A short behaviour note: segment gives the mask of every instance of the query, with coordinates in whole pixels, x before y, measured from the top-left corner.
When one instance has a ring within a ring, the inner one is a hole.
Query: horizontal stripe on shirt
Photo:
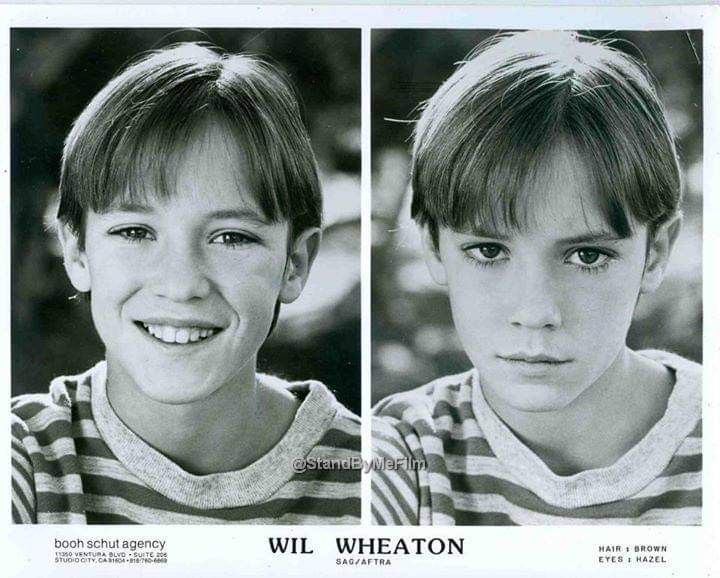
[[[235,523],[256,524],[358,524],[360,519],[360,469],[323,469],[292,473],[289,462],[280,469],[259,470],[255,463],[249,466],[258,482],[277,485],[266,499],[256,500],[242,496],[241,487],[231,487],[236,472],[196,476],[185,473],[132,434],[122,433],[135,445],[132,456],[148,454],[169,468],[166,475],[191,483],[206,479],[207,501],[212,502],[213,484],[227,495],[221,499],[230,502],[236,494],[242,504],[202,508],[168,497],[152,487],[142,474],[143,464],[126,464],[111,448],[101,431],[112,431],[113,423],[100,428],[93,410],[93,396],[104,377],[104,367],[99,365],[82,375],[54,380],[48,395],[34,394],[13,399],[12,443],[13,459],[12,478],[13,518],[16,523],[199,524]],[[288,390],[302,399],[296,418],[317,419],[318,428],[313,429],[313,420],[297,426],[302,435],[314,436],[304,455],[319,460],[360,460],[360,420],[340,405],[326,388],[316,382],[288,384]],[[163,471],[154,471],[154,477],[163,479]],[[276,384],[284,382],[264,375]],[[277,483],[278,476],[289,476]]]
[[[564,477],[552,473],[499,419],[483,399],[476,370],[442,378],[418,389],[390,396],[375,406],[373,424],[373,455],[377,457],[414,459],[425,462],[426,469],[374,471],[372,475],[372,513],[375,524],[498,525],[580,524],[650,525],[655,524],[701,524],[702,476],[701,366],[670,353],[649,351],[639,353],[666,365],[675,375],[675,383],[665,413],[642,440],[613,465]],[[630,462],[626,457],[630,453],[641,458]]]

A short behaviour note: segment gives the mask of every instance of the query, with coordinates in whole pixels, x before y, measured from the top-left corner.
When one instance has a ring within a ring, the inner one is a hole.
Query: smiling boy
[[[412,215],[421,228],[426,262],[434,281],[447,288],[454,324],[473,369],[385,399],[375,407],[374,451],[383,458],[412,457],[427,463],[427,470],[374,472],[373,515],[379,524],[699,524],[701,520],[701,366],[673,354],[659,351],[631,351],[625,343],[637,300],[659,287],[680,226],[680,175],[673,141],[661,103],[643,65],[609,46],[569,33],[529,32],[495,37],[461,66],[427,103],[416,126],[412,174]]]
[[[346,457],[359,454],[359,421],[319,382],[290,383],[256,372],[257,353],[275,324],[280,304],[295,301],[302,291],[319,244],[322,200],[315,162],[294,94],[283,74],[256,58],[225,54],[196,44],[184,44],[149,54],[116,77],[93,99],[75,123],[64,148],[57,226],[68,275],[74,287],[89,299],[93,321],[106,349],[105,360],[82,375],[54,379],[49,394],[21,396],[13,400],[13,518],[22,523],[195,523],[338,524],[359,522],[359,471],[293,471],[296,460]]]

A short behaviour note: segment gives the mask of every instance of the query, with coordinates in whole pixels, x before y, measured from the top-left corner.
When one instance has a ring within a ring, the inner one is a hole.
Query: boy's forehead
[[[188,182],[197,181],[199,186],[225,185],[228,179],[240,184],[245,188],[249,187],[249,170],[244,145],[228,127],[217,121],[211,119],[200,123],[190,134],[186,142],[180,143],[172,149],[165,162],[169,171],[177,175],[177,179]]]
[[[174,205],[184,205],[198,217],[211,217],[217,219],[233,219],[253,221],[259,224],[272,224],[257,206],[242,202],[234,203],[215,203],[212,195],[208,195],[204,198],[200,197],[183,198],[184,194],[173,197],[160,197],[156,195],[149,195],[141,198],[133,197],[118,198],[105,209],[97,212],[102,213],[119,212],[151,215],[169,210]]]
[[[586,161],[571,146],[559,145],[537,165],[525,180],[523,185],[508,198],[500,200],[505,205],[497,210],[485,212],[479,211],[474,215],[474,220],[465,232],[480,236],[491,236],[499,239],[516,237],[518,234],[557,240],[579,238],[620,238],[609,221],[599,188]]]
[[[247,160],[241,146],[231,133],[230,129],[215,121],[209,120],[196,126],[185,141],[169,146],[160,146],[157,142],[158,137],[149,137],[134,163],[134,168],[125,184],[110,201],[107,210],[130,210],[134,212],[147,212],[164,209],[170,204],[179,202],[196,207],[198,211],[234,212],[265,217],[252,190],[253,184],[249,174]]]
[[[137,191],[132,194],[128,191],[114,199],[109,206],[96,212],[101,213],[119,212],[146,215],[158,214],[175,211],[182,211],[195,218],[232,219],[254,222],[259,225],[270,225],[270,221],[255,201],[243,195],[239,195],[234,191],[218,191],[211,187],[201,189],[181,188],[173,192],[162,194],[149,190]]]

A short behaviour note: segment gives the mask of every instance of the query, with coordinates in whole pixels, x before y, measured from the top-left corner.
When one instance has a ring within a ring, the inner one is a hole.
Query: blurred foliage
[[[68,299],[75,292],[64,274],[55,237],[43,224],[53,219],[63,141],[73,122],[93,96],[137,54],[181,41],[205,41],[231,52],[246,52],[261,56],[279,65],[290,77],[301,98],[305,119],[319,164],[325,199],[326,229],[323,244],[305,293],[295,304],[283,307],[279,325],[259,354],[259,369],[290,379],[319,379],[329,386],[343,403],[360,413],[360,307],[359,303],[360,159],[360,30],[252,29],[171,30],[165,29],[15,29],[11,31],[12,194],[11,199],[12,241],[12,394],[46,391],[51,377],[83,371],[103,356],[103,348],[93,328],[87,304]]]
[[[452,325],[450,309],[445,294],[432,283],[419,254],[419,241],[409,214],[408,183],[412,122],[417,116],[417,105],[429,98],[476,45],[497,31],[491,30],[373,30],[372,35],[372,162],[373,170],[372,331],[373,354],[372,365],[373,403],[392,393],[416,387],[439,376],[460,372],[470,367]],[[585,32],[592,37],[614,39],[614,45],[646,62],[659,84],[661,97],[676,135],[684,174],[684,224],[663,284],[657,292],[640,300],[627,340],[632,349],[663,348],[701,362],[702,355],[702,31],[622,32]]]

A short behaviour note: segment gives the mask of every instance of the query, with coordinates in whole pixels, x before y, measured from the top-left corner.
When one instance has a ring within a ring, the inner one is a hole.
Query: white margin
[[[254,575],[260,574],[323,575],[339,571],[356,576],[400,575],[435,576],[440,573],[475,576],[481,575],[619,576],[619,568],[599,566],[595,561],[598,544],[621,542],[670,544],[670,564],[624,570],[621,575],[707,577],[720,573],[720,392],[720,264],[720,195],[714,190],[720,181],[719,107],[717,89],[720,84],[720,23],[718,6],[569,7],[455,6],[254,6],[51,5],[27,5],[0,5],[0,240],[0,273],[4,278],[0,292],[0,371],[7,400],[10,394],[10,196],[9,27],[261,27],[362,28],[364,42],[371,28],[539,28],[658,30],[703,28],[704,62],[704,378],[704,526],[699,528],[672,527],[412,528],[373,528],[365,516],[362,527],[281,527],[215,526],[206,528],[170,526],[76,528],[65,526],[20,527],[9,524],[9,475],[4,475],[2,551],[3,574],[13,576],[121,576],[141,570],[154,575],[187,576]],[[54,537],[88,537],[92,536],[166,537],[169,542],[170,564],[162,567],[64,567],[50,563]],[[336,568],[335,538],[340,537],[465,537],[466,554],[453,558],[418,556],[394,558],[392,567]],[[362,195],[362,330],[363,456],[369,457],[370,323],[370,253],[369,63],[363,62]],[[281,535],[308,536],[316,553],[309,556],[271,556],[267,547],[267,537]],[[9,444],[5,444],[4,463],[9,467]],[[4,415],[5,431],[9,431],[9,416]],[[363,480],[363,496],[367,491],[367,480]]]

